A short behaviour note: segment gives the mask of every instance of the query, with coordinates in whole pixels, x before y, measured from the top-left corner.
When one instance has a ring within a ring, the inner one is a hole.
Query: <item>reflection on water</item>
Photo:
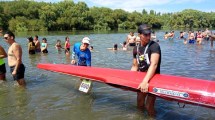
[[[85,94],[78,91],[77,86],[77,82],[79,82],[79,78],[74,77],[37,69],[36,66],[39,63],[56,63],[70,64],[71,58],[65,55],[63,49],[60,53],[54,48],[57,38],[61,40],[63,46],[64,42],[65,36],[69,36],[72,45],[76,42],[81,40],[86,34],[77,35],[68,33],[41,33],[39,35],[39,39],[46,37],[48,41],[48,45],[49,54],[44,54],[28,55],[27,48],[26,38],[30,34],[21,34],[16,37],[17,42],[21,44],[23,48],[23,60],[26,67],[26,72],[25,77],[27,84],[27,89],[22,89],[13,85],[14,82],[9,72],[9,68],[7,66],[7,82],[1,83],[0,86],[0,119],[5,120],[9,120],[13,119],[20,120],[26,119],[33,120],[70,119],[89,119],[87,120],[104,119],[130,120],[149,119],[149,118],[146,114],[139,111],[136,107],[136,93],[119,89],[103,84],[95,82],[93,84],[93,88],[90,94]],[[184,45],[182,40],[177,39],[173,40],[163,40],[164,31],[157,31],[157,37],[161,39],[159,43],[162,51],[162,55],[161,74],[170,74],[180,76],[184,76],[210,80],[215,80],[215,61],[215,50],[210,48],[210,43],[204,41],[203,45]],[[115,43],[122,43],[126,40],[127,33],[116,33],[100,34],[89,32],[86,35],[92,40],[91,42],[94,47],[94,52],[92,52],[92,66],[114,68],[130,70],[133,57],[131,48],[127,51],[117,50],[119,51],[106,50],[109,48]],[[186,105],[185,108],[179,108],[176,101],[168,101],[161,99],[157,99],[155,107],[157,114],[156,119],[170,120],[175,119],[200,119],[211,120],[215,118],[215,110],[198,106]],[[9,46],[0,40],[2,46],[7,50]]]

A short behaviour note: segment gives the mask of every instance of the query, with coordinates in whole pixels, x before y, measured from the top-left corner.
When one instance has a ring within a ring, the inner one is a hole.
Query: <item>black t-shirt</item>
[[[148,61],[152,60],[151,59],[151,55],[152,53],[156,53],[160,54],[160,55],[157,68],[156,71],[156,73],[160,73],[161,56],[161,50],[159,44],[157,42],[151,41],[149,44],[148,48],[146,52],[147,55],[148,53]],[[137,58],[136,59],[140,56],[143,55],[145,50],[146,46],[138,46],[140,47],[135,46],[133,50],[133,58]],[[140,64],[138,64],[139,68],[139,71],[145,72],[146,71],[149,69],[147,68],[146,68],[147,70],[142,70],[140,68],[141,60],[140,62],[139,60]],[[139,48],[138,53],[137,52],[137,48]],[[150,64],[151,63],[148,63],[148,67]],[[145,56],[144,58],[146,58]],[[147,61],[146,59],[145,61]]]

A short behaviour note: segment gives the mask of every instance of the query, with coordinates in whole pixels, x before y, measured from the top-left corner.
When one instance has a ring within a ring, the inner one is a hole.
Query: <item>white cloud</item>
[[[168,3],[174,0],[89,0],[89,1],[98,5],[105,6],[110,6],[116,8],[120,8],[127,7],[125,8],[132,7],[141,7],[139,6],[144,7],[154,5],[160,5]]]
[[[178,0],[174,2],[176,4],[187,3],[191,2],[189,3],[200,3],[206,1],[204,0]]]
[[[205,4],[207,0],[72,0],[75,2],[82,1],[88,4],[88,6],[107,7],[113,9],[122,9],[126,11],[132,12],[136,10],[136,11],[140,12],[144,9],[148,11],[150,10],[154,10],[158,12],[164,13],[169,12],[176,12],[176,11],[188,8],[191,8],[198,9],[198,7],[193,5],[192,4],[196,3],[200,5],[202,4],[203,5]],[[53,2],[58,2],[63,0],[34,0],[36,1]],[[206,11],[205,10],[201,10],[204,11]],[[208,11],[210,11],[210,10],[206,10]],[[207,9],[207,7],[205,8]],[[208,9],[210,9],[209,7]],[[211,11],[213,11],[212,9]],[[171,7],[168,7],[169,6]]]
[[[180,4],[199,3],[204,1],[206,0],[87,0],[90,2],[95,4],[99,6],[108,7],[114,9],[125,9],[123,10],[129,11],[131,12],[135,10],[140,12],[144,9],[149,10],[151,10],[151,7],[153,7],[153,9],[160,6],[169,4],[170,5]],[[168,11],[166,10],[165,10],[163,11]],[[160,12],[162,12],[161,10]]]

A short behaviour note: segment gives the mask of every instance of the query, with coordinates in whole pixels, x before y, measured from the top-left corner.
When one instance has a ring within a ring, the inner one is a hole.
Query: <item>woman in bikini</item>
[[[69,40],[70,40],[68,36],[65,38],[65,45],[64,46],[65,50],[65,54],[70,54],[70,45],[71,47],[70,42]]]

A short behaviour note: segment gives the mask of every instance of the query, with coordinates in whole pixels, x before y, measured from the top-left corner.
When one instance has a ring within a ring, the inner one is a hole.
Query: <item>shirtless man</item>
[[[35,47],[35,51],[38,53],[42,52],[41,51],[40,45],[40,41],[38,40],[38,36],[36,34],[34,38]]]
[[[127,36],[127,40],[126,41],[129,46],[135,46],[136,44],[136,35],[135,37],[134,32],[129,32],[131,33]]]
[[[195,42],[195,35],[193,31],[189,31],[188,37],[189,41],[190,44],[194,44]]]
[[[15,39],[15,35],[10,31],[9,31],[5,33],[4,38],[4,39],[10,46],[8,50],[8,64],[10,68],[10,71],[15,81],[17,81],[17,83],[21,86],[25,86],[26,84],[24,79],[25,67],[22,62],[22,50],[21,46],[17,43],[16,43]]]
[[[204,37],[206,38],[204,39],[208,41],[210,38],[209,38],[211,34],[211,32],[207,27],[204,34],[206,35]]]

